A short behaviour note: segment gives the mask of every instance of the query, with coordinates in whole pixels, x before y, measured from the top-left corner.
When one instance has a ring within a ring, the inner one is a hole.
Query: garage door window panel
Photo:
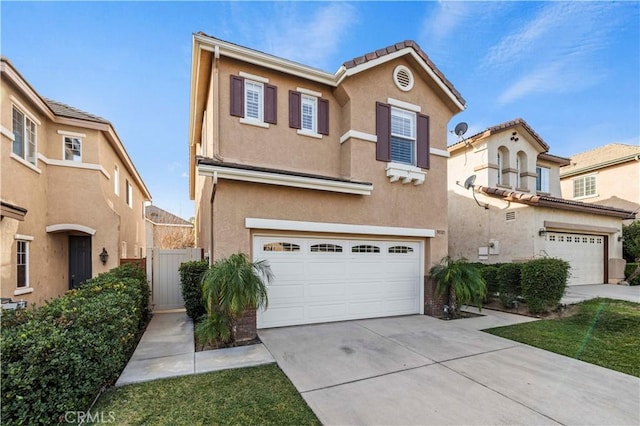
[[[413,253],[413,248],[405,246],[393,246],[389,247],[388,252],[391,254],[402,254]]]
[[[322,244],[317,244],[311,245],[310,250],[310,252],[315,253],[342,253],[344,248],[340,245],[324,243]]]
[[[271,243],[267,243],[263,245],[263,252],[300,252],[300,245],[292,243],[286,242],[273,242]]]
[[[380,253],[380,248],[379,246],[371,245],[357,245],[352,247],[351,251],[353,252],[351,253]]]

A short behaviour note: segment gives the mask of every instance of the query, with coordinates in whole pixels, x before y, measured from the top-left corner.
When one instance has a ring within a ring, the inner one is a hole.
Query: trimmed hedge
[[[484,265],[481,269],[481,273],[487,287],[487,296],[493,295],[499,292],[498,279],[497,280],[498,267],[491,265]]]
[[[564,294],[569,274],[569,263],[563,260],[554,258],[541,258],[532,260],[522,265],[521,278],[522,276],[522,294],[531,313],[541,313],[557,306]]]
[[[521,283],[521,271],[523,263],[505,263],[500,266],[497,271],[496,277],[498,285],[499,297],[504,307],[512,307],[513,302],[522,294]]]
[[[638,266],[638,263],[627,263],[625,269],[625,279],[629,277],[635,271]],[[629,285],[634,286],[640,285],[640,275],[633,279],[633,281],[629,282]]]
[[[2,360],[1,382],[2,420],[4,424],[52,424],[62,422],[66,411],[83,411],[87,409],[101,388],[114,383],[135,349],[138,339],[148,320],[149,287],[143,272],[134,265],[123,265],[88,281],[78,289],[68,291],[64,296],[49,301],[39,308],[2,311],[2,327],[0,337]]]
[[[187,314],[190,317],[195,321],[206,314],[206,310],[202,297],[202,289],[201,280],[203,275],[209,268],[209,263],[206,261],[189,261],[181,264],[179,269],[181,284],[182,294]]]

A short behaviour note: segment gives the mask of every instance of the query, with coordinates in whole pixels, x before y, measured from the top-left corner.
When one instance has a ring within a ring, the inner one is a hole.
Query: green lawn
[[[231,425],[320,425],[319,421],[288,379],[275,363],[265,366],[228,370],[203,374],[159,380],[112,389],[104,393],[92,410],[92,415],[102,413],[103,418],[119,425],[214,425],[218,424]]]
[[[640,377],[640,304],[630,302],[607,299],[596,299],[577,304],[578,311],[575,315],[561,319],[543,320],[510,326],[483,330],[486,332],[604,367],[638,377]]]

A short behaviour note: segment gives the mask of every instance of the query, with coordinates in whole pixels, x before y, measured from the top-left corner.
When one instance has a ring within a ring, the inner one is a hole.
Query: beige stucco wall
[[[2,85],[1,121],[3,129],[0,146],[1,173],[0,184],[0,195],[3,201],[28,209],[24,222],[4,217],[0,225],[2,231],[0,255],[2,296],[34,303],[39,303],[62,294],[68,289],[68,235],[88,235],[77,231],[46,232],[46,226],[66,224],[94,229],[91,247],[92,271],[93,276],[119,265],[121,242],[127,241],[130,257],[137,257],[145,246],[143,207],[144,196],[123,159],[119,158],[105,132],[94,129],[95,123],[83,128],[78,120],[73,124],[56,122],[40,111],[38,107],[3,74]],[[8,135],[12,130],[12,111],[13,99],[17,99],[24,109],[40,123],[37,127],[37,150],[40,155],[36,169],[11,157],[12,143]],[[34,291],[26,294],[16,294],[15,234],[33,237],[29,245],[29,285]],[[63,136],[60,131],[82,134],[82,164],[70,162],[59,163],[63,158]],[[133,208],[126,206],[125,187],[127,178],[133,185]],[[113,171],[117,163],[120,170],[120,196],[114,194]],[[109,252],[109,260],[104,266],[98,257],[103,247]],[[82,167],[88,164],[93,168]]]
[[[271,219],[433,229],[438,232],[435,238],[418,239],[425,242],[425,265],[427,269],[447,254],[447,229],[446,156],[431,155],[425,183],[418,186],[389,181],[385,169],[388,163],[376,161],[376,143],[352,138],[341,144],[340,137],[349,130],[375,135],[375,101],[386,103],[391,98],[421,106],[422,112],[430,117],[430,143],[432,148],[446,150],[446,130],[453,113],[427,83],[421,78],[422,72],[412,60],[401,58],[349,77],[337,88],[276,72],[227,58],[221,58],[218,81],[213,70],[206,110],[208,116],[211,111],[219,111],[219,131],[213,127],[217,117],[207,117],[206,149],[198,148],[198,153],[229,162],[296,171],[373,183],[372,195],[356,195],[287,187],[219,180],[215,186],[211,177],[197,177],[195,182],[196,214],[196,244],[212,254],[212,260],[238,252],[251,253],[251,233],[261,231],[245,229],[245,217]],[[240,71],[267,78],[270,84],[277,86],[278,122],[267,129],[240,123],[240,119],[229,114],[230,90],[230,74],[237,75]],[[289,109],[288,92],[299,87],[319,92],[329,101],[329,135],[318,139],[300,135],[288,125]],[[413,91],[403,93],[392,81],[392,71],[400,63],[413,70],[416,81]],[[367,237],[394,239],[398,238],[391,235]],[[210,100],[219,101],[219,110]],[[219,134],[219,149],[215,145]],[[211,209],[212,193],[214,201]]]

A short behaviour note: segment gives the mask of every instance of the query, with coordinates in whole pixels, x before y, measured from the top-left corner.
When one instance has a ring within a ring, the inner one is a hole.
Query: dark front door
[[[76,288],[85,281],[91,278],[92,271],[91,262],[91,236],[69,236],[69,288],[72,289]]]

